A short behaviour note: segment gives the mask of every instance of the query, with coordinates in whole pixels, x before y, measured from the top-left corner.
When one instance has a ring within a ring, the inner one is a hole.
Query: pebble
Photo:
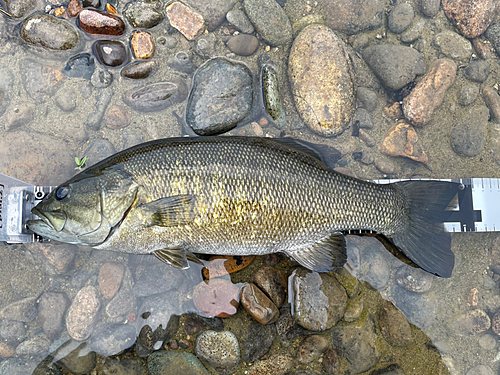
[[[311,335],[313,336],[306,337],[299,347],[297,353],[297,359],[300,363],[305,364],[310,363],[319,357],[328,347],[328,341],[325,337],[317,335]]]
[[[228,48],[234,53],[241,56],[249,56],[253,54],[258,49],[259,45],[259,41],[255,36],[251,35],[244,34],[241,34],[231,37],[227,43]]]
[[[358,374],[369,370],[375,366],[380,358],[380,354],[375,344],[377,338],[373,321],[369,318],[364,327],[351,326],[337,327],[333,328],[331,333],[332,339],[332,345],[346,361],[350,372],[354,374]]]
[[[78,292],[69,309],[66,319],[66,327],[69,335],[76,340],[85,340],[91,335],[97,314],[100,308],[100,302],[98,297],[96,288],[90,285],[83,288]]]
[[[138,343],[142,344],[145,348],[152,350],[159,347],[159,342],[170,340],[179,327],[179,316],[175,315],[178,309],[173,305],[174,301],[178,298],[176,293],[172,292],[167,292],[149,296],[142,300],[142,304],[137,311],[136,318],[136,332]]]
[[[416,76],[424,74],[426,70],[426,66],[424,60],[423,55],[413,48],[399,45],[387,45],[377,45],[366,48],[362,53],[363,59],[390,90],[399,90],[414,80]]]
[[[407,266],[403,266],[399,268],[396,274],[396,280],[399,285],[410,291],[418,293],[425,293],[429,291],[432,286],[432,282],[434,278],[433,275],[420,269]]]
[[[486,31],[484,35],[489,40],[491,44],[494,48],[498,56],[500,56],[500,23],[496,23],[496,24],[491,25]]]
[[[126,107],[119,105],[114,105],[109,108],[106,119],[106,126],[111,129],[115,129],[115,130],[124,128],[130,124],[131,117],[130,113]]]
[[[6,113],[6,121],[4,126],[6,131],[11,131],[28,124],[34,119],[35,115],[35,110],[36,108],[34,104],[30,102],[21,102],[16,105],[9,108]]]
[[[160,111],[185,100],[188,88],[184,82],[180,80],[173,79],[171,82],[160,82],[141,87],[136,87],[125,92],[122,97],[123,102],[135,110],[141,112],[147,112]]]
[[[69,0],[67,7],[67,9],[68,15],[72,18],[77,17],[79,14],[83,9],[82,2],[81,4],[80,0]]]
[[[143,297],[155,294],[167,292],[171,290],[176,290],[182,283],[186,282],[184,275],[182,271],[173,267],[166,267],[163,263],[158,265],[150,266],[144,271],[136,282],[133,287],[134,294],[138,297]]]
[[[129,62],[130,58],[127,47],[123,43],[119,41],[113,40],[103,40],[95,42],[92,46],[92,49],[94,54],[100,63],[106,66],[113,67],[121,67]]]
[[[262,97],[262,105],[265,110],[264,115],[259,121],[259,126],[267,126],[270,120],[278,129],[283,129],[286,124],[286,119],[280,87],[280,81],[277,67],[267,61],[261,61],[266,59],[261,59],[261,57],[266,55],[259,56],[260,74],[260,86]]]
[[[89,129],[94,130],[99,130],[104,116],[114,94],[114,91],[110,88],[105,88],[98,91],[98,92],[95,96],[95,103],[94,110],[87,117],[85,124]],[[90,156],[88,159],[90,163]]]
[[[479,338],[478,342],[481,347],[486,350],[494,350],[497,345],[497,339],[492,335],[488,333],[482,334]]]
[[[135,313],[137,309],[137,301],[136,297],[133,292],[132,287],[132,278],[128,269],[126,269],[124,275],[122,282],[122,286],[115,295],[106,306],[105,311],[106,314],[109,318],[118,320],[131,313]],[[130,322],[131,320],[127,318]]]
[[[97,35],[104,35],[119,36],[123,34],[125,30],[125,24],[119,17],[93,9],[84,9],[79,13],[78,18],[79,24],[82,30],[90,34]]]
[[[8,319],[28,323],[35,319],[37,315],[37,308],[35,304],[37,299],[38,298],[33,297],[29,297],[9,304],[0,310],[0,319]]]
[[[240,349],[238,340],[234,333],[229,331],[215,332],[217,331],[209,330],[203,332],[197,337],[195,345],[195,352],[197,357],[214,369],[218,374],[225,375],[233,374],[238,368],[240,357]]]
[[[73,112],[76,107],[75,97],[75,93],[74,90],[70,89],[66,89],[66,90],[63,89],[56,94],[55,101],[56,104],[62,111],[67,112]]]
[[[186,122],[197,135],[213,135],[226,132],[233,128],[250,114],[252,104],[253,92],[252,85],[253,81],[251,72],[245,65],[219,57],[211,60],[201,66],[195,74],[186,109]],[[222,107],[225,111],[219,111]]]
[[[413,24],[409,29],[400,35],[400,40],[405,43],[411,43],[417,40],[421,35],[427,23],[427,19],[423,18],[413,23],[415,24]]]
[[[444,99],[446,91],[454,81],[457,69],[457,65],[452,60],[446,59],[438,59],[432,63],[427,73],[417,84],[410,94],[403,99],[403,111],[406,118],[413,126],[422,126],[428,123],[431,119],[435,109],[440,106]]]
[[[47,352],[50,346],[51,342],[45,333],[40,333],[42,334],[37,335],[32,338],[28,339],[20,344],[16,348],[16,354],[19,356],[23,355],[28,356],[34,356],[44,354]]]
[[[123,278],[124,272],[124,265],[117,263],[105,263],[100,267],[99,272],[99,284],[100,290],[105,299],[112,299],[120,287]]]
[[[188,316],[185,322],[184,323],[184,329],[186,333],[188,336],[195,335],[201,331],[205,326],[205,324],[201,321],[192,317]]]
[[[472,39],[472,45],[477,54],[480,59],[486,60],[492,57],[491,43],[483,38],[476,38]]]
[[[308,14],[297,21],[292,25],[292,29],[293,33],[294,36],[298,35],[304,28],[312,24],[319,24],[324,25],[325,21],[324,16],[322,15],[312,14]]]
[[[134,54],[137,59],[149,59],[153,54],[155,50],[153,38],[151,34],[145,31],[137,31],[132,35],[131,42],[132,50]]]
[[[485,82],[488,77],[490,73],[490,67],[487,61],[481,60],[474,60],[464,69],[464,73],[467,78],[472,81],[480,83]]]
[[[304,268],[298,268],[292,275],[294,306],[294,317],[296,322],[303,327],[312,331],[321,331],[329,329],[335,325],[343,317],[347,304],[347,295],[343,286],[337,281],[335,277],[325,273],[312,272]]]
[[[359,136],[360,140],[364,142],[368,147],[371,147],[375,146],[376,142],[375,140],[369,133],[362,129],[359,129]]]
[[[134,131],[132,131],[127,128],[126,128],[122,130],[122,135],[123,145],[122,149],[124,150],[144,142],[144,140],[142,136]]]
[[[386,258],[386,251],[382,245],[378,246],[369,245],[369,246],[365,248],[361,254],[361,262],[360,273],[357,277],[362,280],[367,282],[374,288],[378,290],[385,288],[388,282],[390,274],[390,268]]]
[[[180,72],[188,74],[192,74],[197,68],[193,62],[191,53],[183,51],[178,51],[175,55],[171,57],[167,63],[167,65],[176,70]]]
[[[394,306],[391,302],[385,301],[383,305],[380,307],[379,318],[381,331],[385,339],[390,345],[398,347],[405,347],[409,345],[413,342],[413,338],[410,325],[402,312]]]
[[[109,356],[116,355],[124,350],[133,346],[136,338],[136,327],[132,324],[108,324],[99,327],[92,336],[91,346],[91,350],[103,356]]]
[[[341,374],[340,369],[340,365],[341,365],[339,356],[338,355],[336,350],[330,348],[325,351],[325,352],[322,358],[322,363],[324,371],[329,375],[336,375]]]
[[[53,97],[60,87],[63,79],[63,74],[60,70],[50,65],[42,64],[36,61],[29,59],[24,59],[19,62],[22,83],[24,88],[28,94],[37,104],[42,103]]]
[[[243,5],[245,12],[257,31],[267,43],[273,46],[279,46],[291,42],[292,38],[292,28],[289,20],[283,8],[274,0],[244,0]]]
[[[323,136],[335,136],[341,134],[348,126],[353,111],[354,93],[350,61],[347,57],[345,46],[340,38],[328,27],[320,25],[311,25],[304,28],[294,41],[289,57],[288,74],[296,107],[302,119],[311,130]],[[316,80],[318,76],[323,77],[320,81]]]
[[[479,94],[479,90],[478,86],[470,84],[468,86],[467,84],[462,87],[460,94],[460,104],[463,106],[467,106],[475,102]]]
[[[24,41],[32,45],[46,48],[46,49],[54,51],[62,51],[74,49],[79,46],[79,38],[77,30],[68,22],[62,19],[46,14],[38,14],[27,18],[22,24],[20,30],[20,34]]]
[[[276,307],[280,308],[283,304],[286,296],[287,288],[287,281],[285,276],[283,272],[279,270],[267,266],[263,266],[256,271],[253,275],[253,282],[272,300]]]
[[[293,367],[293,357],[288,354],[281,352],[276,352],[267,359],[256,362],[253,366],[248,369],[247,375],[287,375]]]
[[[421,144],[418,139],[418,136],[414,128],[404,120],[400,120],[390,128],[386,134],[384,141],[380,148],[383,153],[390,156],[403,156],[419,162],[426,163],[428,162],[428,158]]]
[[[280,308],[280,316],[278,320],[275,324],[278,334],[281,340],[291,340],[299,336],[307,335],[312,333],[299,325],[295,322],[294,317],[291,312],[291,306],[289,302]]]
[[[97,68],[94,72],[91,77],[91,85],[96,88],[104,88],[110,86],[113,81],[113,75],[106,69]]]
[[[158,68],[158,62],[155,60],[146,61],[135,63],[128,65],[122,69],[121,73],[124,77],[132,79],[143,79],[147,78],[156,72]]]
[[[0,67],[0,116],[4,113],[10,104],[12,95],[14,80],[14,76],[12,72],[9,68],[4,67]]]
[[[13,346],[10,344],[6,342],[0,342],[0,356],[4,358],[9,358],[15,356],[16,354],[15,346]],[[10,375],[10,373],[6,373],[5,375]],[[2,374],[1,371],[0,374]]]
[[[319,2],[325,11],[326,18],[325,20],[326,24],[333,29],[350,34],[356,34],[362,31],[376,29],[382,25],[385,8],[385,2],[381,0],[341,0],[337,1],[323,0]]]
[[[99,0],[82,0],[82,4],[84,8],[93,8],[97,9],[100,8],[101,4],[101,1]]]
[[[394,102],[391,106],[385,107],[384,108],[384,113],[390,118],[394,120],[398,120],[404,118],[401,106],[399,102]]]
[[[493,317],[491,321],[491,327],[493,332],[500,336],[500,310],[497,310]]]
[[[252,363],[261,358],[268,353],[277,334],[277,331],[275,325],[263,325],[255,321],[252,321],[249,326],[244,340],[242,346],[242,360],[247,363]]]
[[[204,17],[207,28],[209,32],[216,30],[225,20],[226,15],[234,6],[234,0],[214,0],[210,1],[202,0],[184,0],[183,2],[194,9],[198,12]]]
[[[434,43],[441,53],[450,58],[456,60],[464,62],[468,62],[473,51],[471,43],[466,39],[458,34],[449,30],[445,31],[435,35],[434,39]]]
[[[160,350],[155,352],[149,356],[148,355],[147,362],[148,370],[150,375],[209,375],[209,373],[195,355],[193,354],[181,351],[181,352]],[[172,372],[174,368],[175,373]]]
[[[483,98],[486,104],[490,110],[491,112],[491,116],[495,121],[500,122],[500,96],[497,92],[496,90],[492,89],[489,87],[485,87],[483,90]]]
[[[495,375],[495,373],[490,366],[484,365],[476,365],[468,370],[466,374],[467,375]]]
[[[226,17],[227,21],[235,27],[239,31],[245,34],[251,34],[254,32],[254,28],[252,24],[243,10],[232,10],[226,13]]]
[[[135,358],[125,359],[105,358],[102,367],[102,375],[140,375],[147,374],[147,369],[142,362],[138,362]]]
[[[260,323],[265,325],[274,323],[279,317],[279,311],[275,304],[256,286],[252,283],[248,283],[242,288],[241,295],[241,303],[251,316]]]
[[[33,9],[37,4],[36,0],[6,0],[5,2],[7,6],[7,11],[15,18],[22,18],[31,13]]]
[[[25,324],[21,322],[7,319],[6,319],[1,322],[0,327],[0,333],[1,337],[10,341],[22,341],[26,336],[27,332],[27,328]]]
[[[200,282],[195,288],[193,294],[193,301],[198,311],[207,316],[214,317],[228,317],[236,314],[239,305],[240,289],[238,286],[224,279],[217,278],[215,279],[210,279],[208,283],[204,281]]]
[[[438,12],[440,8],[440,0],[421,0],[420,5],[421,10],[424,15],[430,18],[433,18]]]
[[[459,117],[458,122],[451,132],[451,144],[454,151],[460,156],[473,157],[481,153],[485,146],[486,140],[486,132],[489,115],[489,111],[487,107],[483,106],[467,108]]]
[[[392,162],[385,158],[376,157],[374,160],[374,164],[377,169],[381,172],[388,175],[393,174],[395,171],[395,166]]]
[[[395,6],[389,14],[388,19],[388,27],[390,31],[397,34],[401,33],[407,29],[411,24],[413,20],[414,16],[414,11],[412,5],[407,3],[400,3]]]
[[[474,38],[484,33],[488,27],[493,21],[500,10],[500,7],[495,0],[442,0],[442,6],[445,14],[455,25],[465,38]]]
[[[153,27],[157,25],[162,22],[163,18],[161,1],[149,0],[139,0],[128,3],[126,7],[123,12],[125,17],[133,28],[141,28],[148,29]]]
[[[435,323],[438,305],[438,301],[433,299],[428,298],[425,294],[415,293],[410,292],[403,288],[397,285],[392,287],[392,298],[394,299],[396,307],[401,310],[411,324],[415,325],[419,328],[424,329]]]
[[[356,92],[356,96],[359,102],[361,103],[362,107],[357,109],[353,118],[360,121],[360,128],[361,127],[369,128],[373,127],[373,123],[370,116],[371,127],[369,126],[361,126],[364,123],[368,123],[368,121],[361,121],[367,119],[366,112],[371,112],[375,110],[377,106],[378,102],[378,98],[377,93],[370,89],[365,87],[359,87]]]
[[[38,316],[42,324],[43,331],[50,338],[56,338],[60,333],[62,329],[62,324],[69,302],[68,298],[65,293],[53,292],[48,291],[43,293],[39,300],[38,311]]]
[[[180,2],[176,1],[167,6],[166,13],[172,27],[173,27],[183,34],[188,40],[194,40],[203,33],[205,28],[203,16]]]
[[[86,165],[91,166],[104,159],[114,154],[115,150],[113,144],[109,140],[100,138],[102,139],[97,139],[93,141],[87,148],[84,152],[82,157],[87,156]]]

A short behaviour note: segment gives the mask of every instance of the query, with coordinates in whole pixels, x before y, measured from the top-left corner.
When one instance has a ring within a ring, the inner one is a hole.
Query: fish
[[[347,260],[345,235],[354,230],[378,233],[419,267],[428,272],[445,278],[451,276],[454,266],[454,255],[451,249],[451,235],[446,231],[443,220],[456,198],[459,184],[439,181],[407,181],[388,184],[379,184],[351,177],[335,171],[325,163],[324,155],[310,143],[298,140],[249,137],[217,136],[160,139],[138,145],[118,153],[84,170],[51,191],[31,212],[39,218],[26,223],[29,229],[41,236],[58,242],[90,246],[94,248],[136,254],[153,254],[164,262],[178,268],[189,268],[189,261],[199,261],[195,254],[256,255],[283,253],[304,267],[317,272],[326,272],[343,267]]]

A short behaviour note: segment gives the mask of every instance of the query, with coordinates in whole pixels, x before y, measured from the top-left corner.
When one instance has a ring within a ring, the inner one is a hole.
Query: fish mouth
[[[32,226],[36,222],[42,222],[52,230],[58,232],[62,231],[66,223],[67,217],[65,213],[61,211],[43,211],[35,207],[31,211],[32,213],[40,218],[40,220],[30,220]]]

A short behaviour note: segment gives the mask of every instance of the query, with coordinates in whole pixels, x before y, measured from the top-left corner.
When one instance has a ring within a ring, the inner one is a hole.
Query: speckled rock
[[[0,325],[0,336],[5,339],[12,343],[16,341],[20,342],[26,337],[27,331],[27,326],[23,322],[7,319],[3,319]]]
[[[68,22],[59,18],[54,17],[47,14],[37,14],[26,19],[21,26],[20,33],[22,38],[31,45],[43,47],[49,50],[56,51],[70,50],[79,46],[79,38],[78,33],[74,26]]]
[[[456,26],[463,35],[467,38],[474,38],[484,33],[485,31],[494,19],[500,10],[499,4],[494,0],[442,0],[442,6],[446,15]]]
[[[438,12],[440,8],[440,0],[421,0],[420,4],[420,8],[423,14],[428,17],[431,18],[435,16]]]
[[[45,333],[40,334],[35,336],[23,342],[16,347],[16,354],[20,356],[26,355],[27,356],[32,356],[41,355],[47,353],[51,342]]]
[[[111,14],[102,12],[92,9],[85,9],[80,12],[78,18],[79,24],[82,30],[90,34],[99,35],[107,35],[118,36],[123,34],[125,30],[125,24],[120,18]]]
[[[438,59],[432,63],[427,73],[417,84],[410,94],[403,99],[403,111],[406,118],[412,125],[419,126],[423,126],[429,122],[435,109],[440,106],[444,99],[446,91],[454,81],[457,69],[457,65],[452,60],[446,59]]]
[[[497,23],[492,25],[488,28],[484,34],[494,48],[496,52],[497,56],[500,56],[500,23]]]
[[[99,285],[102,295],[107,299],[111,299],[116,293],[120,287],[124,273],[124,265],[117,263],[105,263],[100,267],[99,274]]]
[[[140,0],[129,3],[123,11],[124,15],[130,24],[135,28],[143,28],[148,29],[153,27],[159,24],[163,19],[162,9],[161,1],[153,0]]]
[[[266,266],[265,266],[258,269],[253,275],[253,281],[261,290],[265,292],[268,297],[273,301],[276,307],[280,308],[283,304],[284,300],[286,296],[287,288],[287,281],[285,276],[283,272],[279,270]]]
[[[424,18],[421,19],[413,23],[413,25],[409,27],[406,31],[401,34],[400,35],[400,40],[405,43],[411,43],[417,40],[421,35],[426,26],[427,22],[428,21]]]
[[[180,2],[176,1],[168,5],[166,9],[166,13],[171,25],[185,36],[189,40],[194,40],[203,33],[205,27],[204,24],[204,19],[202,15]]]
[[[128,65],[122,69],[121,73],[124,77],[132,79],[143,79],[147,78],[156,72],[158,68],[158,64],[156,60],[151,60],[135,63]]]
[[[304,339],[298,349],[297,355],[297,359],[300,363],[307,364],[318,358],[328,347],[328,341],[325,337],[317,335],[313,335]]]
[[[249,326],[246,335],[242,344],[242,360],[247,363],[252,363],[267,354],[272,345],[277,333],[275,325],[263,325],[255,321],[253,321]]]
[[[488,315],[482,310],[478,309],[470,311],[453,322],[453,329],[458,335],[467,337],[479,334],[488,330],[491,326],[491,321]]]
[[[209,373],[195,355],[185,352],[180,352],[160,350],[153,353],[147,359],[148,370],[150,375],[168,375],[172,374],[172,369],[175,369],[175,374],[190,375],[209,375]]]
[[[238,367],[240,359],[240,349],[238,341],[234,333],[227,331],[217,332],[212,330],[208,330],[201,333],[196,339],[195,350],[196,355],[204,362],[214,369],[218,374],[225,375],[233,374]]]
[[[262,324],[273,324],[279,317],[279,311],[275,304],[256,286],[252,283],[248,283],[242,288],[241,295],[241,303],[252,317]]]
[[[483,90],[483,97],[485,102],[489,108],[490,109],[492,118],[497,122],[500,122],[500,96],[497,91],[489,87],[485,87]]]
[[[266,42],[273,46],[279,46],[290,42],[292,38],[292,28],[289,20],[283,8],[274,0],[244,0],[243,3],[244,9],[246,13],[258,32]]]
[[[325,21],[327,25],[333,29],[351,34],[355,34],[361,31],[370,30],[374,29],[382,25],[384,12],[385,2],[381,0],[342,0],[338,1],[322,0],[321,3],[326,13],[326,17]]]
[[[253,54],[257,50],[259,46],[259,42],[257,38],[253,35],[239,34],[240,35],[233,36],[227,43],[228,48],[234,53],[241,56],[249,56]]]
[[[71,0],[68,2],[67,11],[69,16],[73,18],[78,16],[78,15],[83,9],[82,4],[80,0]]]
[[[383,305],[381,306],[379,314],[380,327],[386,341],[393,346],[401,347],[405,347],[409,345],[413,342],[413,338],[410,325],[403,313],[394,306],[391,302],[385,301]]]
[[[83,288],[78,292],[69,309],[66,319],[66,325],[69,335],[76,340],[84,340],[89,337],[93,330],[96,317],[100,307],[100,302],[98,297],[96,288],[90,285]]]
[[[65,293],[51,292],[45,292],[40,298],[38,309],[38,315],[41,322],[43,330],[49,338],[54,338],[58,336],[62,329],[62,324],[65,313],[69,303],[68,299]]]
[[[418,139],[418,136],[414,128],[404,120],[400,120],[390,128],[387,132],[384,140],[380,148],[383,153],[390,156],[403,156],[419,162],[426,163],[428,162],[428,158],[421,144]]]
[[[123,102],[135,110],[142,112],[147,112],[160,111],[180,102],[184,101],[187,95],[187,86],[183,81],[174,79],[169,82],[164,82],[156,83],[141,87],[134,88],[125,92],[122,98]]]
[[[19,65],[23,86],[31,98],[37,103],[45,102],[47,99],[52,98],[59,88],[64,77],[61,70],[50,65],[46,65],[30,59],[24,59],[19,62]]]
[[[396,274],[396,279],[397,283],[408,290],[418,293],[425,293],[429,291],[432,286],[432,282],[435,276],[431,274],[420,269],[407,266],[403,266],[399,268]]]
[[[288,374],[293,367],[293,358],[288,354],[280,352],[276,352],[275,354],[271,355],[268,359],[259,361],[257,362],[248,370],[247,375],[284,375]]]
[[[217,278],[215,279],[210,279],[208,283],[201,281],[195,288],[193,294],[193,301],[196,307],[199,311],[207,316],[216,317],[228,317],[235,314],[239,305],[240,288],[229,281]]]
[[[493,331],[493,332],[500,336],[500,310],[498,310],[494,315],[492,319],[491,320],[491,327]]]
[[[486,365],[476,365],[468,370],[466,374],[467,375],[494,375],[495,373],[490,366]]]
[[[151,34],[145,31],[140,30],[135,32],[132,36],[131,41],[132,50],[134,55],[137,59],[146,59],[151,58],[155,50],[153,38]]]
[[[490,73],[490,67],[487,61],[483,60],[474,60],[464,69],[464,73],[467,78],[472,81],[481,83],[485,81],[488,77]]]
[[[30,13],[37,4],[37,0],[7,0],[5,2],[7,6],[7,11],[15,18],[20,18],[24,17]]]
[[[94,351],[103,356],[110,356],[115,355],[130,347],[134,344],[136,337],[136,327],[132,324],[107,324],[103,326],[101,326],[92,334],[91,349]]]
[[[466,39],[458,34],[450,30],[447,30],[435,35],[434,39],[434,43],[438,48],[445,56],[458,61],[466,62],[469,60],[472,53],[473,52],[471,43]]]
[[[295,38],[289,57],[288,74],[296,107],[303,121],[314,131],[323,136],[335,136],[341,134],[347,127],[353,111],[354,93],[350,62],[342,40],[328,27],[320,25],[309,25]],[[324,78],[318,81],[318,75]]]
[[[389,14],[388,19],[388,26],[391,31],[398,34],[402,32],[408,28],[412,22],[414,17],[414,12],[413,8],[411,4],[405,3],[400,3],[395,6]]]
[[[451,144],[454,151],[459,155],[469,157],[477,156],[484,148],[486,143],[486,131],[489,115],[488,107],[482,106],[465,109],[465,113],[461,113],[458,122],[451,132]]]
[[[312,331],[321,331],[329,329],[335,325],[342,317],[345,311],[347,303],[347,295],[345,290],[341,284],[332,276],[325,273],[312,272],[304,268],[300,268],[294,271],[293,280],[293,284],[295,321],[303,327]]]

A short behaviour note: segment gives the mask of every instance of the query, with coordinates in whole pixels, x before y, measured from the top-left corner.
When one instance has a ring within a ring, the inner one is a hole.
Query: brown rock
[[[114,105],[109,108],[106,120],[106,124],[108,128],[115,129],[120,129],[125,127],[130,124],[131,116],[129,110],[124,106],[118,105]]]
[[[213,256],[209,258],[209,262],[202,270],[203,275],[205,279],[209,279],[218,277],[229,274],[234,273],[243,269],[252,263],[256,256]]]
[[[58,274],[64,274],[67,272],[73,261],[75,256],[75,248],[64,245],[59,245],[53,244],[47,243],[49,244],[42,244],[42,250],[44,255],[47,260],[55,269]]]
[[[477,54],[480,58],[485,60],[489,59],[492,55],[491,46],[491,44],[484,41],[480,38],[475,38],[473,39],[472,40],[472,45],[475,50]]]
[[[79,14],[83,9],[82,5],[80,1],[81,0],[70,0],[67,7],[67,11],[69,16],[72,17],[77,17]]]
[[[0,356],[4,358],[8,358],[13,357],[16,353],[16,348],[8,343],[6,342],[0,342]]]
[[[133,52],[135,57],[139,59],[146,59],[150,58],[153,54],[155,49],[153,38],[149,32],[143,31],[136,31],[133,35],[131,40],[131,44]]]
[[[379,147],[382,153],[392,156],[404,156],[416,161],[424,163],[428,163],[428,158],[420,143],[418,140],[418,136],[414,128],[403,120],[399,120],[396,124],[392,126],[386,134],[383,144]]]
[[[340,374],[340,359],[336,351],[332,349],[327,349],[323,357],[323,368],[325,372],[329,375],[336,375]]]
[[[240,35],[233,36],[227,43],[228,48],[234,53],[241,56],[249,56],[253,54],[257,49],[259,45],[258,39],[254,35],[238,34]]]
[[[493,116],[497,122],[500,122],[500,96],[497,92],[497,91],[491,88],[487,87],[483,89],[483,97]]]
[[[68,333],[74,340],[84,340],[89,337],[93,330],[93,326],[100,307],[100,302],[97,296],[97,289],[90,285],[83,288],[78,292],[69,309],[66,319],[66,325]]]
[[[301,344],[298,350],[297,357],[299,362],[304,364],[311,363],[315,359],[319,357],[328,347],[328,341],[325,337],[318,335],[313,335],[306,338]]]
[[[253,318],[257,320],[260,323],[265,325],[274,323],[279,317],[279,311],[275,304],[256,286],[250,282],[242,288],[241,295],[241,302],[243,306]]]
[[[282,306],[286,295],[287,287],[287,280],[285,275],[282,271],[269,267],[261,267],[253,276],[253,281],[274,303],[279,309]]]
[[[380,310],[380,327],[386,341],[391,345],[401,347],[407,346],[413,342],[413,339],[410,325],[402,312],[390,302],[385,301]]]
[[[150,60],[148,61],[144,61],[137,63],[135,63],[128,65],[122,69],[122,75],[127,78],[134,79],[144,79],[148,77],[153,74],[156,70],[158,66],[157,60]]]
[[[125,24],[119,17],[106,13],[91,9],[83,9],[79,14],[79,23],[82,30],[90,34],[111,35],[118,36],[123,34],[125,30]]]
[[[376,142],[375,140],[369,133],[362,129],[359,129],[359,137],[368,147],[372,147],[375,146]]]
[[[122,264],[114,263],[106,263],[101,266],[99,273],[99,284],[102,295],[107,299],[111,299],[116,293],[120,287],[123,278],[124,272],[124,268]]]
[[[499,4],[497,0],[442,0],[442,6],[446,15],[456,26],[463,35],[467,38],[474,38],[484,33],[489,26],[494,20],[500,9]]]
[[[415,87],[409,95],[404,98],[403,103],[403,111],[406,118],[412,125],[418,126],[422,126],[429,122],[435,109],[443,102],[446,90],[450,87],[454,80],[458,66],[451,60],[447,59],[438,59],[433,62],[427,73]]]
[[[171,25],[184,35],[189,40],[193,40],[202,34],[205,28],[203,16],[193,10],[187,6],[177,1],[167,6],[166,11]]]
[[[240,288],[236,285],[224,279],[218,278],[200,282],[195,288],[193,295],[193,301],[197,309],[204,314],[211,317],[219,317],[223,318],[231,316],[235,314],[239,305]]]
[[[390,106],[384,108],[384,111],[387,116],[394,120],[398,120],[404,117],[403,114],[400,103],[399,102],[395,102]]]

